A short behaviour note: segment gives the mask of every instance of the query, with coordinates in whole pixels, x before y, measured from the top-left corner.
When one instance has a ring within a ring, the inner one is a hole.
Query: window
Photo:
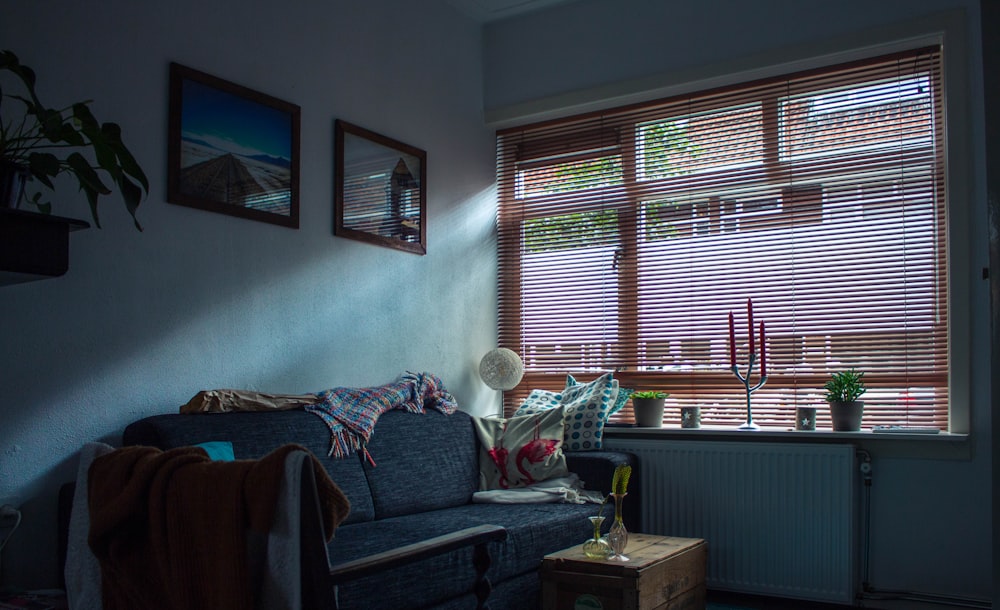
[[[795,407],[824,405],[822,387],[832,371],[855,367],[866,372],[865,427],[883,423],[948,428],[949,363],[941,56],[934,47],[649,103],[504,130],[498,134],[500,303],[500,343],[520,353],[527,367],[524,382],[505,396],[510,410],[533,388],[562,389],[566,372],[585,380],[611,369],[624,387],[670,391],[664,423],[679,426],[679,406],[699,405],[704,424],[736,426],[745,419],[745,393],[729,369],[728,314],[734,312],[740,338],[736,356],[744,372],[749,350],[745,302],[752,297],[756,320],[766,321],[768,381],[754,396],[754,421],[766,426],[792,427]]]

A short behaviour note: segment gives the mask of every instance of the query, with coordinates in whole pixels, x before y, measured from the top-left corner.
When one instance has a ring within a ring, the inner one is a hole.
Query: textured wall
[[[88,3],[43,0],[5,4],[0,40],[39,72],[39,93],[50,106],[93,97],[97,118],[116,121],[151,180],[151,193],[138,212],[146,232],[136,233],[118,198],[101,203],[103,230],[92,229],[72,235],[70,270],[65,277],[0,288],[0,501],[15,501],[24,509],[24,522],[3,554],[3,583],[31,587],[55,585],[55,495],[59,484],[74,477],[77,450],[85,441],[116,440],[126,423],[145,415],[174,411],[198,390],[220,386],[297,394],[338,385],[362,386],[389,382],[406,369],[436,371],[469,412],[495,412],[496,395],[477,378],[478,359],[495,344],[494,141],[482,121],[480,28],[443,4],[379,0],[367,2],[178,1],[166,2],[116,0]],[[302,106],[300,230],[295,230],[165,203],[168,62],[173,60]],[[428,151],[428,254],[422,257],[332,236],[333,119],[341,118]],[[57,214],[90,219],[86,200],[66,183],[54,203]]]

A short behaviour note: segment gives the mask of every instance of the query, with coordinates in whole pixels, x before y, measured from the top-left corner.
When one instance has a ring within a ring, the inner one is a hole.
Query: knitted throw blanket
[[[428,407],[449,415],[457,411],[457,404],[440,379],[432,374],[406,372],[398,382],[372,388],[334,388],[318,393],[319,403],[304,406],[306,411],[316,414],[326,423],[331,432],[331,446],[328,456],[342,458],[360,450],[364,451],[368,460],[375,464],[365,448],[370,438],[377,420],[382,413],[394,409],[401,409],[409,412],[423,414]]]
[[[88,477],[90,523],[89,544],[101,565],[104,610],[180,610],[222,608],[229,610],[254,610],[256,585],[251,581],[247,553],[247,529],[265,533],[270,529],[288,452],[306,449],[289,443],[258,460],[212,462],[201,448],[187,447],[164,451],[150,447],[125,447],[93,460]],[[331,480],[322,465],[310,453],[327,536],[349,514],[349,500]]]

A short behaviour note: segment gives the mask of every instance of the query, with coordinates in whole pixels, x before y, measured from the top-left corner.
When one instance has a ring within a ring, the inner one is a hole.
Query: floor
[[[797,600],[783,599],[709,591],[707,610],[844,610],[852,607],[834,604]],[[940,603],[929,603],[903,599],[864,599],[853,607],[874,610],[956,610],[985,609],[992,606],[970,601],[967,605],[952,605]]]

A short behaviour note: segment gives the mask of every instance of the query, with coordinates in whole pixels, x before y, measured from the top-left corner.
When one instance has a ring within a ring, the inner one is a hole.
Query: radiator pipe
[[[859,468],[864,486],[863,544],[862,563],[862,591],[867,592],[871,590],[869,569],[870,549],[871,488],[873,476],[872,461],[870,453],[863,449],[858,449],[857,454],[860,460]]]

